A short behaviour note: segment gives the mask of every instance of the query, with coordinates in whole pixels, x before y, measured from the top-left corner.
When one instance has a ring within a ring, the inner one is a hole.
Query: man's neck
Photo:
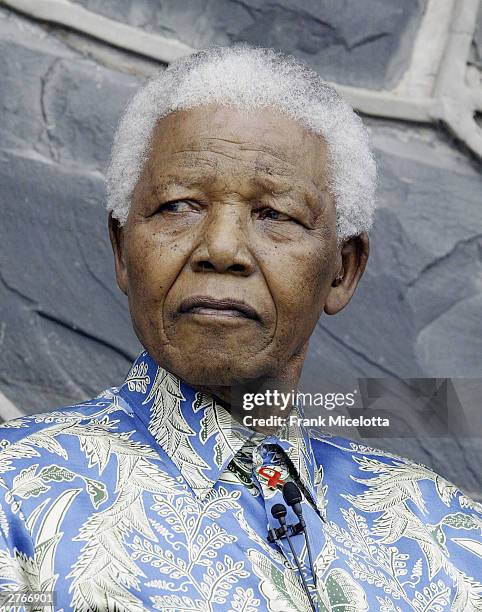
[[[244,424],[244,417],[250,416],[250,429],[268,435],[278,430],[279,425],[258,424],[270,416],[279,417],[273,420],[279,424],[279,419],[284,419],[290,414],[293,404],[290,400],[296,392],[307,350],[307,344],[301,352],[292,357],[285,366],[275,376],[265,377],[237,385],[225,386],[213,386],[191,385],[195,389],[204,393],[214,396],[236,421]]]

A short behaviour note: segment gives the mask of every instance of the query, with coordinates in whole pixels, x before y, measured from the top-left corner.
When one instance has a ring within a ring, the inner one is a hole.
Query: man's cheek
[[[311,331],[313,324],[322,312],[329,285],[326,271],[312,263],[311,268],[302,269],[296,279],[290,281],[289,286],[284,286],[279,295],[278,324],[292,331],[288,332],[294,336],[298,333],[305,335],[306,330]]]
[[[302,265],[298,265],[296,274],[291,275],[286,285],[287,291],[285,297],[289,304],[293,303],[294,308],[309,307],[315,303],[326,282],[327,272],[324,265],[320,265],[320,261],[310,259],[302,262]]]
[[[165,276],[169,269],[168,260],[162,250],[156,245],[146,241],[130,254],[130,262],[131,276],[137,279],[140,284],[145,284],[150,287],[157,277]]]

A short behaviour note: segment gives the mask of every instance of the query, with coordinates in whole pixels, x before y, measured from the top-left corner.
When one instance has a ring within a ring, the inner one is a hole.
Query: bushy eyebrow
[[[263,189],[267,193],[272,193],[276,195],[283,195],[293,193],[298,189],[302,192],[304,202],[307,204],[315,218],[323,211],[327,203],[327,197],[328,193],[321,190],[312,183],[305,181],[300,181],[297,185],[293,185],[292,181],[285,179],[274,178],[271,176],[256,176],[251,179],[255,184]]]
[[[280,195],[294,191],[293,185],[291,181],[285,179],[279,178],[274,179],[272,174],[264,176],[261,174],[251,178],[250,182],[255,186],[267,192],[275,193]]]

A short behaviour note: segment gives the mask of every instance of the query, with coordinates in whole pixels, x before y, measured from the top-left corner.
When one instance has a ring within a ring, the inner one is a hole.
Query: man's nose
[[[211,271],[232,273],[241,276],[249,276],[255,270],[255,263],[247,244],[247,234],[243,210],[239,210],[237,206],[224,204],[213,208],[208,215],[203,231],[202,238],[191,259],[191,266],[194,271],[203,272]]]

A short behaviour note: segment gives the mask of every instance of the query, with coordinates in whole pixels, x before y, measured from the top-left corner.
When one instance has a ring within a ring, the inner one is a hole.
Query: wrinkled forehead
[[[257,177],[261,180],[272,181],[274,191],[277,184],[282,188],[284,183],[301,180],[324,190],[329,180],[327,148],[324,139],[274,108],[265,108],[248,111],[230,107],[210,104],[205,106],[173,112],[159,120],[154,130],[150,145],[148,164],[151,179],[168,180],[168,176],[187,175],[192,179],[199,175],[215,180],[223,174],[250,178]]]

